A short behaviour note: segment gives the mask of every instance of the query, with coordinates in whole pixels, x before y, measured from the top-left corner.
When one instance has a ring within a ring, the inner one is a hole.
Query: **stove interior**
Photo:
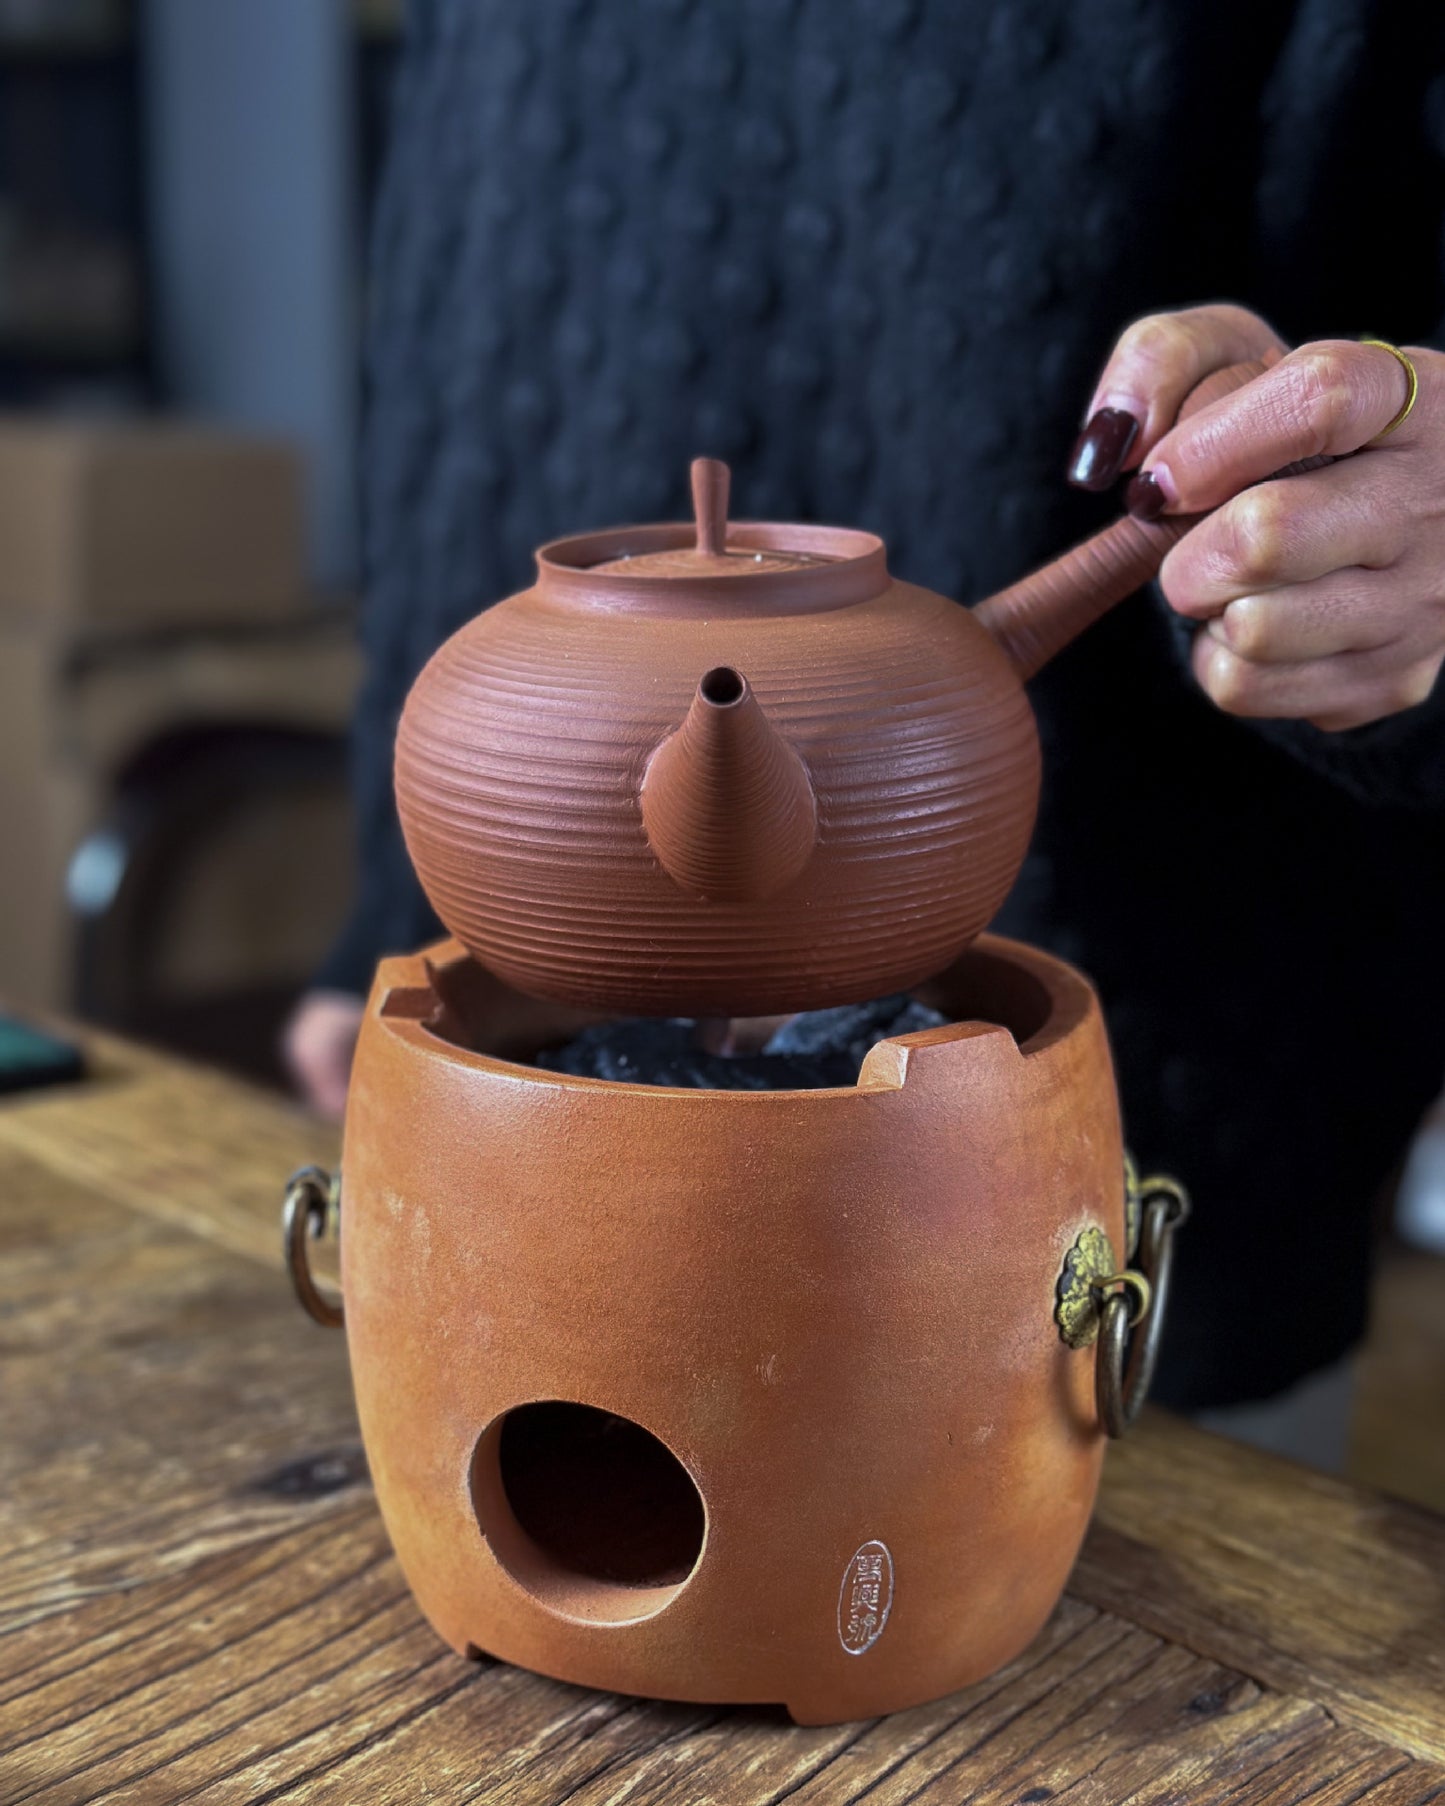
[[[613,1412],[570,1400],[545,1399],[516,1405],[491,1423],[476,1444],[471,1467],[471,1495],[478,1526],[499,1562],[517,1584],[550,1609],[596,1621],[627,1623],[654,1615],[673,1600],[700,1562],[706,1535],[706,1509],[695,1482],[673,1452],[641,1424]]]

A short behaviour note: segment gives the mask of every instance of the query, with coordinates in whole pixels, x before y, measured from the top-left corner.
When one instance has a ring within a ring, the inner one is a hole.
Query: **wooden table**
[[[280,1272],[276,1228],[278,1191],[292,1167],[336,1155],[328,1130],[229,1080],[107,1044],[91,1084],[0,1104],[0,1801],[67,1802],[454,1802],[918,1803],[1079,1801],[1418,1802],[1445,1797],[1445,1522],[1154,1417],[1111,1453],[1099,1515],[1065,1600],[1036,1644],[1004,1673],[946,1700],[878,1722],[803,1731],[768,1713],[652,1703],[595,1694],[450,1653],[419,1617],[393,1560],[368,1488],[347,1380],[344,1339],[303,1319]]]

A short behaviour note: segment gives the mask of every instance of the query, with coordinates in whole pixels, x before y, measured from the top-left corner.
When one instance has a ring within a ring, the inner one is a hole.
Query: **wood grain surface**
[[[776,1713],[668,1705],[589,1693],[443,1648],[414,1608],[372,1504],[352,1408],[343,1339],[306,1322],[286,1291],[276,1242],[277,1196],[292,1167],[336,1156],[333,1134],[273,1100],[225,1079],[103,1043],[92,1082],[0,1105],[0,1802],[242,1803],[602,1802],[914,1806],[968,1802],[1239,1802],[1398,1806],[1445,1798],[1445,1521],[1153,1416],[1110,1454],[1101,1506],[1066,1599],[1026,1656],[978,1687],[887,1720],[804,1731]]]

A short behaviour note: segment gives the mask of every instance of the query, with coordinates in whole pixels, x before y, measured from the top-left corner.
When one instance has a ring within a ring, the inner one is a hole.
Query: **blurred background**
[[[402,6],[371,0],[0,0],[0,859],[0,996],[73,1013],[274,1080],[278,1026],[341,920],[350,880],[344,734],[357,674],[351,619],[359,556],[355,485],[365,238],[380,164]]]
[[[367,242],[402,24],[402,0],[0,0],[0,1000],[83,1018],[280,1085],[279,1029],[343,920],[352,878],[345,734],[359,672],[353,632],[359,553],[356,482]],[[1373,1334],[1362,1365],[1351,1471],[1403,1494],[1445,1506],[1445,1438],[1419,1433],[1445,1417],[1445,1121],[1435,1123],[1405,1171],[1400,1230],[1380,1268]]]

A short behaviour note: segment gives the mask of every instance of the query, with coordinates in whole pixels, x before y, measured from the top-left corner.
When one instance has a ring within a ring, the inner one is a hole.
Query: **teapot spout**
[[[648,763],[641,788],[642,816],[649,844],[663,868],[681,888],[708,902],[757,901],[776,893],[798,876],[811,857],[817,838],[817,807],[808,771],[799,755],[770,721],[742,675],[725,665],[705,673],[682,725],[659,744]]]

